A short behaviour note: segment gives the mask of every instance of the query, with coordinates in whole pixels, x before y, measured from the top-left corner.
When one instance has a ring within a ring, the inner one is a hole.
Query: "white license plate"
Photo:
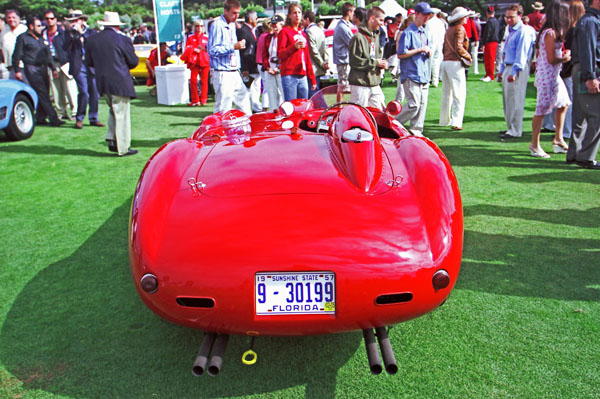
[[[335,275],[331,272],[293,272],[291,273],[257,273],[255,279],[255,302],[257,315],[317,314],[335,314]]]

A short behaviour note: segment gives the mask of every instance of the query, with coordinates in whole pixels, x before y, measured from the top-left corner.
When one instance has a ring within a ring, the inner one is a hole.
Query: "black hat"
[[[270,22],[271,24],[275,24],[279,22],[283,22],[284,21],[283,17],[277,14],[270,19]]]

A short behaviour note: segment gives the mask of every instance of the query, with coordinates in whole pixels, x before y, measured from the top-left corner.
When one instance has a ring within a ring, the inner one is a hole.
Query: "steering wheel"
[[[364,110],[371,119],[374,125],[377,127],[377,124],[375,119],[371,111],[361,105],[351,102],[347,101],[343,101],[334,104],[328,107],[324,110],[322,112],[319,117],[317,121],[316,128],[318,133],[320,130],[320,124],[322,120],[326,113],[335,108],[339,106],[346,105],[354,105]]]

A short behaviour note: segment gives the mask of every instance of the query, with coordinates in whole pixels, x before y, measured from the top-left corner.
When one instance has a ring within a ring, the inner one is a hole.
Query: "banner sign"
[[[183,40],[184,25],[183,22],[183,4],[182,0],[154,0],[157,37],[160,42],[179,41]]]

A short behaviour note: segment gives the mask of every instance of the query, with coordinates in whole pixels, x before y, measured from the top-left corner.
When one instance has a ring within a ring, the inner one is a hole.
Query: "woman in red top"
[[[309,80],[312,90],[316,89],[316,81],[310,57],[307,38],[301,26],[302,16],[302,9],[300,5],[296,3],[291,3],[288,8],[288,12],[286,24],[278,35],[278,56],[280,63],[280,69],[284,98],[285,102],[297,98],[308,98]]]
[[[191,71],[190,83],[191,101],[189,106],[194,106],[205,105],[207,102],[208,87],[209,71],[209,57],[207,50],[208,37],[204,33],[204,23],[201,19],[194,22],[194,33],[188,37],[185,50],[182,57]],[[198,92],[198,74],[200,74],[201,86],[200,98]]]

